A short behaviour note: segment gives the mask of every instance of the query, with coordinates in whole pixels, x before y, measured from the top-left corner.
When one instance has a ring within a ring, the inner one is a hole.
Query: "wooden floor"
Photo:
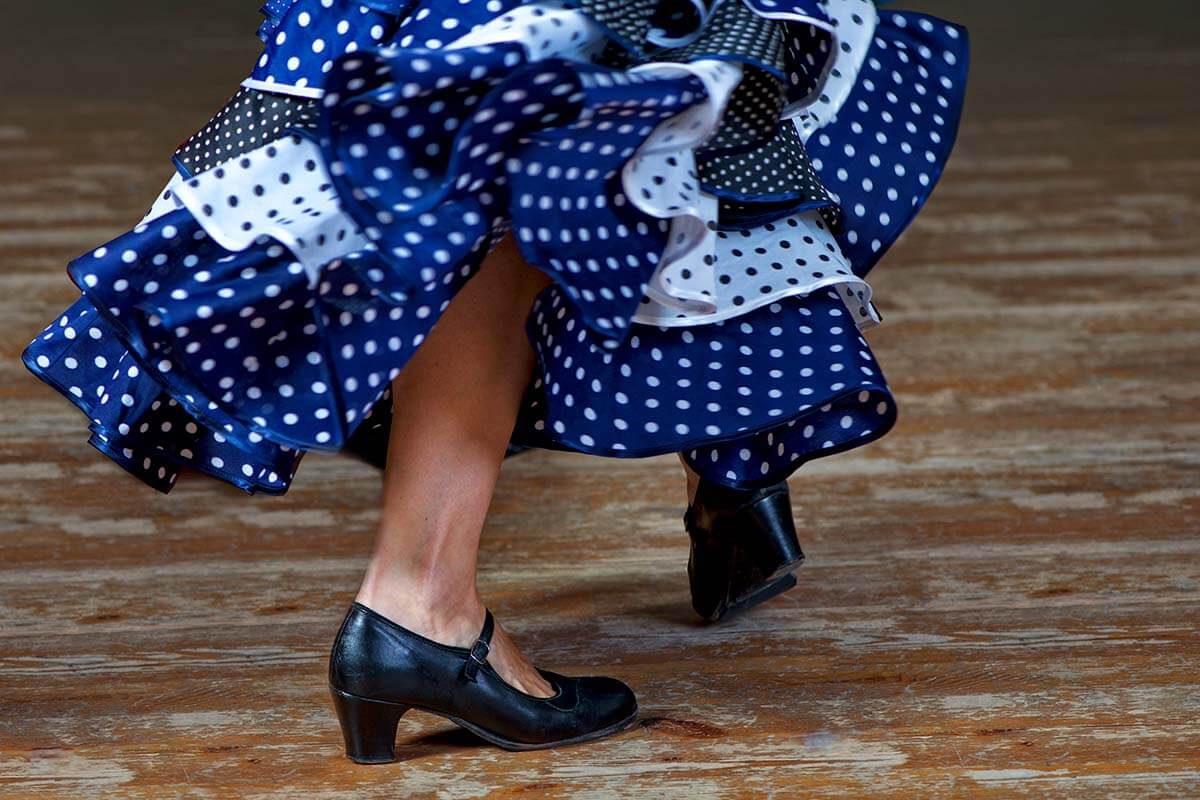
[[[950,171],[920,222],[873,276],[886,324],[871,336],[903,407],[899,427],[881,443],[804,468],[791,483],[809,560],[797,589],[733,623],[700,627],[688,611],[680,472],[670,458],[627,462],[536,452],[508,462],[484,539],[482,584],[487,600],[540,664],[552,669],[615,674],[634,685],[643,707],[638,727],[595,746],[515,755],[482,746],[435,718],[412,714],[401,724],[403,763],[366,769],[344,760],[325,687],[326,649],[357,582],[375,523],[378,474],[343,457],[311,456],[287,498],[250,498],[206,479],[185,480],[168,499],[140,486],[85,445],[83,418],[16,363],[22,345],[72,297],[63,262],[128,227],[169,173],[165,156],[225,98],[253,57],[256,2],[109,0],[105,3],[29,4],[4,16],[19,38],[0,55],[0,418],[0,797],[256,798],[443,797],[1200,797],[1200,262],[1200,59],[1193,2],[921,2],[972,27],[976,56],[968,115]]]

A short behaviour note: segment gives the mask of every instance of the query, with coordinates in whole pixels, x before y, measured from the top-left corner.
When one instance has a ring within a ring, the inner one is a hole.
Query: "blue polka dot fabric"
[[[601,350],[577,333],[585,328],[562,292],[551,286],[535,303],[528,325],[543,369],[530,390],[516,440],[521,444],[564,448],[611,456],[682,451],[699,471],[732,486],[774,482],[803,461],[866,443],[884,434],[895,421],[895,408],[882,373],[835,290],[820,292],[803,303],[773,303],[736,318],[697,328],[638,327],[614,351]]]
[[[264,18],[258,30],[258,37],[266,44],[272,41],[274,32],[278,29],[281,20],[295,0],[267,0],[260,9],[260,13]]]
[[[914,219],[940,177],[954,144],[967,76],[966,32],[961,28],[927,16],[895,11],[884,11],[858,80],[834,120],[814,134],[807,144],[819,174],[845,211],[845,220],[837,239],[857,274],[865,276]]]
[[[622,458],[680,452],[705,479],[740,488],[776,483],[807,461],[865,444],[887,433],[897,417],[894,400],[862,332],[878,322],[864,276],[911,222],[943,172],[961,111],[968,53],[963,29],[921,14],[877,10],[868,0],[724,0],[736,7],[686,0],[360,0],[268,0],[260,33],[266,49],[221,119],[221,142],[196,139],[203,155],[174,177],[140,225],[69,264],[81,297],[28,345],[23,362],[89,417],[92,445],[150,486],[168,492],[183,469],[194,469],[253,493],[285,493],[307,450],[353,448],[365,435],[386,436],[392,401],[389,386],[496,243],[512,235],[527,261],[554,279],[532,306],[525,331],[537,358],[512,443]],[[760,202],[752,218],[721,203],[733,191],[748,204],[801,183],[823,208]],[[266,119],[274,98],[304,98],[306,114]],[[258,110],[252,137],[237,133],[246,107]],[[724,159],[700,181],[696,153]],[[754,154],[753,169],[739,170],[738,153]],[[790,150],[772,155],[775,138]]]
[[[245,85],[260,88],[288,87],[289,93],[316,97],[325,75],[332,70],[336,59],[344,55],[381,46],[394,32],[408,0],[365,0],[355,3],[335,2],[331,0],[272,0],[264,9],[267,19],[259,33],[267,45]]]
[[[326,101],[335,100],[324,119],[322,150],[334,156],[330,171],[348,210],[399,275],[416,277],[422,266],[455,264],[495,216],[507,216],[524,257],[551,274],[577,303],[590,326],[605,334],[627,330],[633,311],[668,239],[666,226],[642,214],[613,187],[613,177],[653,130],[705,96],[702,83],[694,77],[652,79],[570,62],[525,64],[518,46],[499,46],[472,52],[400,52],[346,60],[331,81]],[[436,226],[438,237],[412,235],[413,221],[448,210]],[[443,146],[446,130],[456,132],[451,146]],[[387,124],[398,117],[407,121],[402,127]]]

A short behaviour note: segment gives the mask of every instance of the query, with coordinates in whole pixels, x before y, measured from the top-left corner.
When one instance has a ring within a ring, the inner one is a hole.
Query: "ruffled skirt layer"
[[[24,353],[28,368],[68,396],[91,419],[92,444],[154,488],[167,492],[187,466],[252,492],[284,493],[307,449],[345,449],[366,424],[382,429],[390,412],[389,386],[496,242],[510,229],[526,260],[555,279],[531,308],[526,331],[539,360],[512,438],[515,443],[625,458],[680,451],[706,479],[736,487],[776,483],[806,461],[870,442],[895,424],[895,404],[861,331],[878,322],[864,276],[911,220],[936,183],[953,141],[966,73],[963,31],[919,14],[885,13],[857,0],[767,8],[752,2],[695,6],[697,17],[655,17],[655,4],[506,4],[464,3],[454,18],[462,35],[446,41],[447,17],[405,4],[371,3],[351,13],[340,3],[297,1],[268,4],[264,57],[235,101],[176,156],[180,173],[140,226],[69,265],[82,294]],[[869,7],[869,32],[831,36]],[[744,35],[749,11],[757,24],[754,41]],[[834,70],[829,50],[850,55]]]

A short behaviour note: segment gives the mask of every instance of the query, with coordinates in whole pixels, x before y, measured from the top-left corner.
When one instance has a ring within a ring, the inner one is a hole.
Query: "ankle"
[[[690,466],[687,462],[682,453],[678,457],[685,474],[686,482],[686,488],[687,504],[690,505],[694,503],[700,481],[700,476]]]
[[[455,646],[468,646],[474,642],[483,623],[485,607],[475,588],[453,590],[443,586],[416,581],[393,580],[383,581],[368,578],[364,580],[356,597],[356,601],[407,629],[439,643]]]

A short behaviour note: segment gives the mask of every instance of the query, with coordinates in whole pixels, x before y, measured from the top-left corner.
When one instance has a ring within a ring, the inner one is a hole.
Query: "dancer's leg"
[[[478,634],[484,618],[484,606],[476,587],[476,558],[480,534],[506,448],[535,359],[524,333],[524,322],[536,294],[550,281],[544,274],[525,263],[509,237],[488,258],[479,271],[456,296],[430,334],[393,384],[394,407],[378,537],[357,600],[408,629],[445,644],[469,646]],[[554,692],[498,624],[488,661],[507,682],[528,693],[546,697]]]
[[[699,476],[688,464],[681,452],[679,459],[685,474],[687,502],[689,505],[694,502],[700,479]]]

